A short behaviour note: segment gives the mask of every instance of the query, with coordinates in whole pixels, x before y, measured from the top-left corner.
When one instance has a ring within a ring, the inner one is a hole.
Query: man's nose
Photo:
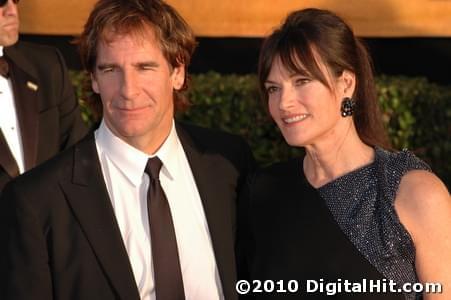
[[[133,99],[138,93],[139,92],[138,87],[138,82],[136,77],[133,71],[128,70],[124,70],[122,75],[121,89],[121,93],[124,99]]]
[[[17,4],[12,0],[8,0],[3,7],[3,14],[6,16],[17,16],[18,14]]]

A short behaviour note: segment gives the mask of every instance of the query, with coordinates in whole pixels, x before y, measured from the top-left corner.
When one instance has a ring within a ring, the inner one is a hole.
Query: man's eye
[[[137,67],[141,70],[147,71],[148,70],[154,70],[158,67],[156,65],[152,64],[141,64]]]
[[[109,73],[114,71],[114,68],[112,67],[104,67],[106,68],[102,68],[101,71],[103,73]]]

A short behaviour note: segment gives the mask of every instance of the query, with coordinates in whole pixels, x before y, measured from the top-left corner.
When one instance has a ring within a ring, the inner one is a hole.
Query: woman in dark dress
[[[344,21],[331,12],[317,9],[305,9],[290,14],[283,25],[266,39],[261,50],[259,65],[260,90],[271,115],[289,145],[296,147],[304,147],[306,156],[275,164],[258,172],[250,181],[240,214],[239,237],[244,246],[251,294],[260,299],[284,299],[289,297],[305,299],[431,299],[451,299],[451,201],[446,187],[430,170],[426,164],[408,151],[390,152],[378,109],[370,59],[364,47]],[[442,284],[442,294],[420,292],[421,284],[427,282]]]

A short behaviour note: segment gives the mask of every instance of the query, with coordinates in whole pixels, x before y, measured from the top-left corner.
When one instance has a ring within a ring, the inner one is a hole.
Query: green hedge
[[[384,121],[394,148],[399,149],[407,148],[429,163],[436,174],[444,180],[449,189],[451,181],[451,87],[437,85],[429,82],[424,78],[411,78],[399,76],[382,76],[377,78],[377,87]],[[193,105],[187,112],[177,115],[178,119],[194,123],[203,126],[220,129],[242,135],[247,139],[253,150],[257,160],[263,165],[280,160],[284,160],[294,155],[298,155],[301,150],[290,147],[285,143],[277,128],[269,118],[265,108],[259,100],[257,89],[257,80],[255,75],[223,75],[212,72],[192,76],[192,90],[187,94]],[[81,73],[71,72],[73,80],[82,107],[84,120],[91,124],[95,122],[96,116],[88,106],[86,100],[88,96],[81,87],[87,83],[87,77]]]

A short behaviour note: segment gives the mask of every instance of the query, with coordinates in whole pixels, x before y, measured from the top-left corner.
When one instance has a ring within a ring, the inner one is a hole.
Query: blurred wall
[[[356,32],[367,41],[374,60],[377,73],[396,75],[425,76],[438,83],[451,84],[451,0],[281,0],[277,1],[271,0],[167,0],[175,7],[194,29],[198,37],[199,45],[191,64],[190,71],[196,73],[212,70],[224,73],[255,73],[259,49],[262,39],[273,27],[277,26],[289,11],[305,7],[319,7],[333,10],[350,22]],[[80,33],[88,15],[96,0],[24,0],[19,3],[21,19],[21,39],[55,46],[60,49],[71,69],[81,69],[76,47],[69,42]]]
[[[358,35],[368,37],[451,37],[451,0],[445,0],[288,0],[227,0],[223,1],[213,0],[166,0],[173,5],[193,28],[196,34],[203,37],[260,37],[265,35],[278,25],[288,12],[297,9],[308,7],[314,7],[330,9],[345,18],[352,26]],[[75,35],[79,34],[86,19],[96,0],[28,0],[19,2],[21,18],[21,32],[27,34],[66,35]]]

